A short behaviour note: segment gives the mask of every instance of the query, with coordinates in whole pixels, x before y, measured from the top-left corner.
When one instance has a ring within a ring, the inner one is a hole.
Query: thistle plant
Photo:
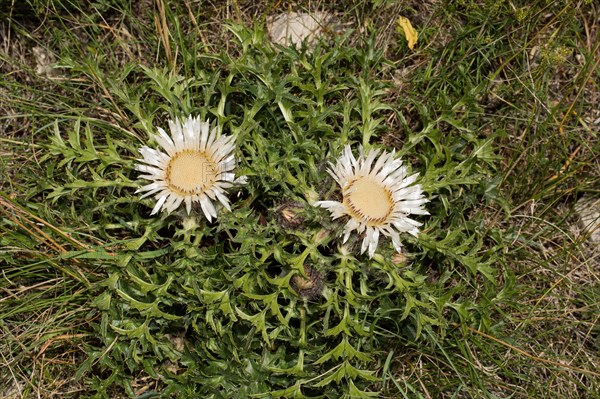
[[[184,202],[188,215],[190,215],[193,203],[199,203],[205,217],[210,221],[217,216],[215,208],[211,200],[217,200],[230,211],[229,201],[224,193],[225,189],[231,187],[235,181],[235,157],[232,153],[234,146],[229,137],[222,135],[218,136],[218,129],[211,130],[209,122],[202,122],[196,118],[190,116],[183,121],[169,121],[172,138],[162,129],[158,128],[159,135],[154,138],[166,152],[157,151],[145,146],[139,149],[143,157],[135,169],[147,174],[140,176],[152,182],[138,191],[147,191],[141,198],[154,194],[157,202],[150,214],[155,214],[162,208],[171,213]]]
[[[406,176],[406,167],[401,166],[403,161],[394,158],[394,153],[384,153],[378,156],[378,150],[371,150],[363,155],[363,148],[359,147],[360,155],[357,160],[353,155],[350,146],[346,146],[342,156],[329,172],[336,181],[343,189],[343,202],[329,201],[319,201],[314,204],[329,209],[334,219],[346,215],[350,218],[345,227],[344,243],[354,231],[365,236],[361,248],[361,254],[368,250],[369,257],[373,257],[378,244],[380,234],[391,237],[396,251],[401,252],[400,232],[406,232],[418,236],[418,227],[422,224],[406,217],[411,214],[429,215],[422,205],[428,201],[423,196],[420,185],[413,184],[419,175]]]
[[[76,259],[86,259],[98,268],[92,287],[96,295],[90,316],[99,341],[86,349],[89,356],[80,367],[79,376],[89,378],[99,397],[108,397],[113,386],[121,387],[133,398],[135,379],[150,378],[157,395],[192,398],[273,397],[368,398],[383,390],[391,345],[431,345],[454,322],[489,326],[489,312],[481,312],[494,298],[494,247],[483,232],[483,221],[463,216],[490,192],[493,151],[490,138],[477,138],[463,121],[452,120],[466,135],[447,149],[439,129],[450,119],[447,113],[423,116],[426,122],[419,132],[403,126],[396,149],[384,145],[380,136],[386,132],[385,116],[402,113],[384,100],[386,82],[371,73],[383,70],[384,58],[370,46],[346,46],[347,37],[338,37],[330,46],[318,45],[312,51],[268,45],[263,29],[229,25],[236,51],[199,57],[186,71],[131,66],[125,73],[137,75],[136,83],[125,90],[119,87],[122,75],[100,77],[132,124],[94,128],[84,120],[57,122],[43,162],[60,159],[43,189],[56,208],[81,214],[81,222],[97,234],[99,245],[71,255]],[[474,299],[460,281],[478,281],[486,295]],[[71,65],[73,73],[92,74],[84,65]],[[183,59],[197,55],[183,48]]]

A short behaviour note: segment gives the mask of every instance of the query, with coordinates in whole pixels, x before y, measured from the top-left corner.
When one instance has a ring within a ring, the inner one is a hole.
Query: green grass
[[[273,47],[263,25],[266,17],[289,9],[281,2],[153,2],[99,1],[82,8],[79,2],[38,0],[17,5],[0,0],[0,215],[0,366],[0,396],[11,398],[48,397],[186,397],[591,398],[600,395],[600,277],[597,245],[578,233],[574,205],[581,196],[599,197],[600,10],[591,1],[504,1],[342,2],[334,6],[295,1],[292,10],[328,10],[337,18],[315,50]],[[237,139],[238,174],[249,176],[246,187],[230,193],[233,212],[220,212],[216,223],[184,223],[181,214],[149,216],[154,201],[134,193],[143,184],[133,166],[157,125],[191,114],[212,120]],[[339,249],[341,225],[310,202],[336,196],[336,186],[324,171],[347,143],[395,150],[421,178],[431,216],[417,218],[424,223],[418,238],[401,236],[409,259],[399,264],[392,262],[393,248],[383,239],[374,260],[357,253],[361,242],[352,237],[348,252]],[[322,272],[326,295],[301,299],[290,282],[291,275],[305,273],[308,266]],[[411,51],[395,23],[402,14],[420,32],[417,46]],[[293,203],[294,224],[281,211]]]

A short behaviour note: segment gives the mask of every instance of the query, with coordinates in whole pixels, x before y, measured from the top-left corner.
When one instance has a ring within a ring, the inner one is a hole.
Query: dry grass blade
[[[18,204],[4,193],[0,193],[0,211],[6,218],[25,231],[33,238],[37,241],[40,248],[46,245],[53,249],[60,256],[68,253],[68,249],[44,231],[41,226],[46,227],[71,244],[78,250],[87,250],[89,247],[55,226],[40,218]],[[91,284],[83,271],[74,264],[71,268],[61,267],[62,270],[67,272],[72,276],[83,282],[89,287]],[[79,260],[73,259],[73,263],[77,264]],[[50,259],[53,255],[45,255]]]

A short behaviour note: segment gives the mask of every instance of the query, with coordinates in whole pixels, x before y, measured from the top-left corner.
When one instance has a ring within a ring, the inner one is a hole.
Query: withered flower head
[[[295,201],[284,201],[281,205],[276,212],[278,222],[285,228],[293,229],[297,229],[301,227],[305,220],[300,214],[304,209],[305,205],[299,202]]]
[[[301,297],[305,299],[314,299],[322,293],[325,281],[323,273],[310,266],[304,266],[305,276],[299,273],[295,274],[291,279],[291,285],[295,292]]]

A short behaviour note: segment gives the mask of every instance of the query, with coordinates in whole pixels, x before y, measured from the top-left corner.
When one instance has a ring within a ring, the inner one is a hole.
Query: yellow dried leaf
[[[418,33],[413,27],[409,19],[401,16],[397,19],[398,31],[403,32],[405,36],[408,43],[408,47],[412,50],[417,42],[418,38]]]

